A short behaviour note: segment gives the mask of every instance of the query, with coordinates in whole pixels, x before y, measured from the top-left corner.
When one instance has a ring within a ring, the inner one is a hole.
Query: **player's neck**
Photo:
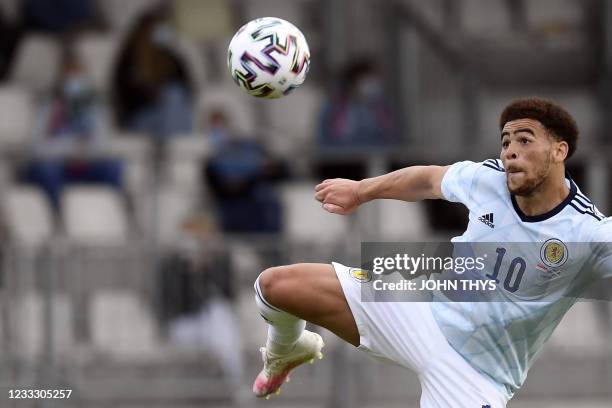
[[[549,177],[531,194],[526,196],[515,196],[516,202],[523,213],[528,216],[536,216],[544,214],[552,210],[564,201],[570,193],[570,188],[566,185],[564,173],[558,173],[557,175]]]

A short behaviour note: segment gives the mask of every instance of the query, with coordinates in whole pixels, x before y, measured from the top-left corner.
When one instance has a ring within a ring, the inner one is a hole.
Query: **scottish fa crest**
[[[547,267],[552,268],[558,268],[566,262],[568,258],[568,251],[567,247],[560,239],[553,238],[546,241],[542,246],[540,252],[540,257],[542,261]]]

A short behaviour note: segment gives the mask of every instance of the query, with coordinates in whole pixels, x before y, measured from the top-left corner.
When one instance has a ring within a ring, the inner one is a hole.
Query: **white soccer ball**
[[[296,26],[280,18],[264,17],[252,21],[241,27],[231,40],[228,50],[228,67],[231,75],[235,82],[250,95],[262,98],[278,98],[288,94],[303,83],[309,70],[310,58],[309,47],[303,34]]]

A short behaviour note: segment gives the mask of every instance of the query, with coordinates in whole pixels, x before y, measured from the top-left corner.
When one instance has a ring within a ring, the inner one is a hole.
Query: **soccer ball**
[[[269,17],[264,17],[252,21],[241,27],[231,40],[228,50],[228,66],[231,76],[238,85],[250,95],[262,98],[280,98],[301,85],[304,81],[309,69],[310,59],[309,48],[304,36],[299,29],[292,24],[279,18]]]

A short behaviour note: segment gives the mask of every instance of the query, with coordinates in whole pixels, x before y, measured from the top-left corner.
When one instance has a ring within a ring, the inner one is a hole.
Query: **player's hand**
[[[358,191],[359,182],[353,180],[336,178],[325,180],[315,187],[315,197],[322,205],[325,210],[331,213],[343,215],[347,215],[355,211],[361,203],[359,198]]]

